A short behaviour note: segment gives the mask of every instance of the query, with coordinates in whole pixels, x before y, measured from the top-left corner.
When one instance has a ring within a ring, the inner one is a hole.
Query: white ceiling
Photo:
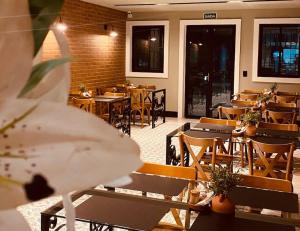
[[[156,11],[184,11],[207,10],[218,10],[241,9],[255,9],[278,8],[293,8],[297,7],[300,8],[300,0],[285,1],[281,1],[257,2],[258,0],[254,2],[249,2],[250,0],[246,0],[247,2],[241,2],[241,0],[81,0],[83,1],[104,6],[111,8],[117,9],[123,11],[141,12]],[[143,6],[136,6],[132,5],[133,4],[148,4]],[[201,4],[186,4],[189,3],[194,3],[201,2]],[[171,3],[186,3],[184,4],[169,4]],[[121,6],[130,4],[132,6]],[[210,2],[218,2],[216,3],[208,3]],[[154,3],[156,5],[150,5]],[[237,2],[230,2],[235,1]]]

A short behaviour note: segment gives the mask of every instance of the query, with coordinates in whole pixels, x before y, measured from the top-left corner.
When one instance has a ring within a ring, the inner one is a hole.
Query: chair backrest
[[[138,88],[143,89],[147,89],[156,90],[156,86],[154,85],[139,85]]]
[[[269,144],[258,142],[259,141],[250,140],[248,141],[249,161],[249,175],[259,175],[257,176],[276,178],[288,180],[292,180],[292,171],[293,153],[295,149],[294,144]],[[254,155],[255,152],[256,158]],[[255,161],[254,156],[256,159]]]
[[[94,101],[92,98],[84,99],[79,99],[74,97],[73,99],[72,97],[72,101],[73,105],[87,112],[92,112],[92,108]]]
[[[241,174],[240,176],[241,180],[239,184],[239,185],[249,187],[263,189],[278,191],[287,192],[293,192],[293,187],[292,182],[288,180],[280,179],[265,177],[251,175],[247,175]]]
[[[105,92],[104,95],[107,96],[123,97],[127,96],[126,95],[125,93],[119,93],[109,92]]]
[[[280,96],[299,96],[300,94],[299,92],[289,92],[277,91],[276,94]]]
[[[296,122],[296,113],[294,112],[278,112],[267,110],[266,113],[266,122],[272,123],[285,124],[295,124]]]
[[[232,120],[240,120],[242,115],[246,114],[247,110],[248,109],[242,108],[231,108],[225,107],[219,106],[221,107],[218,107],[219,118],[222,119],[222,118],[223,113],[225,115],[227,119]]]
[[[240,93],[249,94],[262,94],[263,91],[261,90],[252,90],[246,89],[244,90]]]
[[[200,123],[218,124],[219,125],[234,126],[235,128],[237,121],[235,120],[219,119],[205,117],[201,117],[200,119]]]
[[[296,109],[297,107],[296,103],[283,103],[269,102],[267,106],[270,108],[289,108]]]
[[[264,128],[273,130],[288,131],[293,131],[298,132],[299,130],[299,128],[297,124],[284,124],[272,123],[260,122],[259,124],[259,128]]]
[[[113,92],[113,93],[117,92],[117,88],[115,87],[103,87],[99,89],[98,90],[98,94],[103,95],[107,92]]]
[[[192,167],[174,166],[169,165],[165,165],[150,163],[144,163],[144,164],[141,168],[136,171],[138,172],[148,174],[158,175],[163,176],[173,177],[191,180],[196,180],[197,178],[197,176],[196,169]]]
[[[238,99],[240,100],[249,101],[247,100],[252,101],[257,101],[259,95],[258,94],[254,94],[246,93],[248,94],[244,93],[239,93],[238,95]]]
[[[281,95],[276,95],[275,98],[275,102],[278,103],[296,103],[297,99],[297,97],[295,96],[285,96],[283,95],[279,96]]]
[[[253,101],[237,100],[231,100],[231,102],[234,106],[243,107],[252,107],[257,106],[258,102],[257,101]]]
[[[145,98],[147,93],[145,89],[130,89],[131,104],[132,110],[140,108],[144,108],[145,102]]]
[[[202,165],[198,162],[200,161],[201,162],[205,156],[206,151],[208,150],[212,150],[212,154],[210,156],[211,159],[209,161],[211,165],[212,169],[214,169],[216,164],[216,159],[218,154],[222,154],[225,158],[225,156],[229,156],[229,152],[227,151],[225,147],[222,139],[218,138],[197,138],[189,136],[183,133],[182,132],[179,136],[180,153],[181,165],[184,166],[184,159],[185,147],[186,147],[188,152],[191,156],[193,160],[193,164],[191,166],[196,168],[198,173],[198,176],[200,179],[207,180],[209,179],[210,172],[209,171],[205,171],[204,166],[206,165]],[[197,147],[197,154],[194,152],[193,147]],[[207,159],[204,160],[207,161]]]

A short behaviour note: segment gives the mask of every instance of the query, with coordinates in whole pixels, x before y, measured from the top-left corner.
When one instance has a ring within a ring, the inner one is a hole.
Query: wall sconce
[[[107,31],[109,31],[109,36],[112,36],[110,37],[114,38],[118,36],[118,33],[114,30],[113,25],[109,24],[105,24],[104,26],[104,30]]]
[[[63,24],[62,18],[60,15],[59,20],[59,21],[60,22],[56,23],[56,27],[58,30],[63,32],[67,30],[67,26],[64,22]]]

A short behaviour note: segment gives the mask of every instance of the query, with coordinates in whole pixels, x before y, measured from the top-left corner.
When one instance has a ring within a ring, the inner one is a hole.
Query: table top
[[[132,182],[130,184],[120,187],[123,189],[127,189],[139,191],[146,192],[161,194],[171,196],[178,196],[188,184],[188,181],[183,179],[179,179],[154,175],[141,174],[137,173],[134,173],[129,176],[132,178]]]
[[[203,230],[204,226],[206,231],[252,231],[257,230],[262,231],[260,230],[269,231],[269,230],[276,231],[294,231],[296,227],[284,225],[266,222],[239,218],[229,215],[222,215],[211,212],[207,214],[202,214],[197,217],[190,230],[192,231],[196,231]]]
[[[207,130],[219,132],[226,133],[230,133],[230,135],[235,128],[234,126],[221,125],[217,124],[203,123],[197,123],[195,126],[191,127],[191,130]]]
[[[114,225],[112,226],[117,227],[135,230],[152,230],[158,223],[165,214],[169,211],[170,207],[163,204],[162,205],[152,204],[146,201],[135,201],[127,200],[116,198],[111,198],[100,196],[92,196],[91,198],[79,205],[76,209],[76,218],[82,220],[88,221],[92,221],[96,223]]]

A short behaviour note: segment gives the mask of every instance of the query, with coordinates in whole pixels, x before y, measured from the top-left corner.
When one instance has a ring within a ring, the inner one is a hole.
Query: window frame
[[[260,25],[262,24],[277,25],[275,24],[281,25],[285,25],[300,24],[300,18],[268,18],[264,19],[254,19],[254,27],[253,48],[253,53],[252,74],[252,80],[255,82],[268,82],[289,83],[300,83],[300,75],[296,77],[292,77],[274,76],[267,77],[259,76],[258,73],[258,67],[260,62],[259,58],[260,38]]]
[[[147,78],[168,78],[168,68],[169,46],[169,21],[127,21],[126,24],[126,77]],[[133,72],[132,69],[132,40],[133,42],[132,33],[132,28],[135,26],[164,26],[164,56],[163,72],[161,73],[149,72]]]

